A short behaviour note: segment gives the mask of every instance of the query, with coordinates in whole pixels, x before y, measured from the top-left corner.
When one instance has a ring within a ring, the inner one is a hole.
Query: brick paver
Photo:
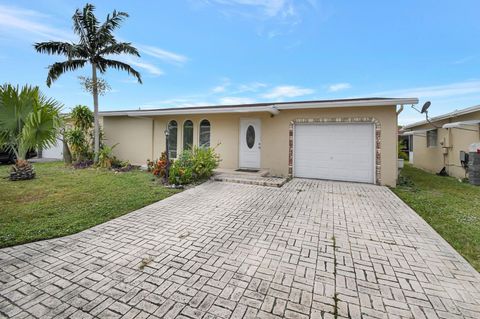
[[[276,188],[216,182],[209,182],[99,226],[72,236],[29,244],[0,250],[0,317],[117,318],[443,318],[480,318],[480,275],[469,265],[417,215],[387,188],[371,185],[294,179],[281,188]]]

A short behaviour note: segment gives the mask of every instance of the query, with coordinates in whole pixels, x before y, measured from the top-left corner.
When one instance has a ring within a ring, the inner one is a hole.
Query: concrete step
[[[265,177],[259,176],[255,177],[255,176],[236,175],[216,174],[211,179],[215,181],[226,182],[254,185],[264,186],[271,187],[281,187],[287,182],[288,178],[274,177]]]

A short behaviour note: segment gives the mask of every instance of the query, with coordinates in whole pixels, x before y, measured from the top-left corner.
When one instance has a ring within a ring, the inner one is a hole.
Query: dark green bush
[[[184,185],[203,180],[208,178],[213,174],[213,170],[218,167],[220,160],[219,155],[216,153],[214,148],[193,147],[193,150],[186,150],[181,153],[176,161],[171,165],[169,173],[169,183]]]

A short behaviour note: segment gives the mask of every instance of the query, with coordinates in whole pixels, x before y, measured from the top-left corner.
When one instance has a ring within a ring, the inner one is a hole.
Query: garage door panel
[[[295,126],[294,157],[294,175],[298,177],[314,178],[361,182],[367,182],[372,183],[374,178],[374,144],[373,125],[365,123],[357,124],[350,123],[344,124],[334,123],[332,124],[300,124]]]

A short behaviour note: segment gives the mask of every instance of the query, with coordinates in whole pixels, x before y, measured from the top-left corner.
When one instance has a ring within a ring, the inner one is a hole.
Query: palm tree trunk
[[[99,140],[100,136],[99,126],[98,105],[98,92],[97,81],[96,64],[92,62],[92,71],[93,89],[94,111],[94,162],[97,163],[98,161],[99,148],[100,142]]]
[[[62,139],[61,139],[63,147],[63,159],[66,164],[72,164],[72,156],[67,141],[66,143],[65,130],[63,130],[62,133]]]

